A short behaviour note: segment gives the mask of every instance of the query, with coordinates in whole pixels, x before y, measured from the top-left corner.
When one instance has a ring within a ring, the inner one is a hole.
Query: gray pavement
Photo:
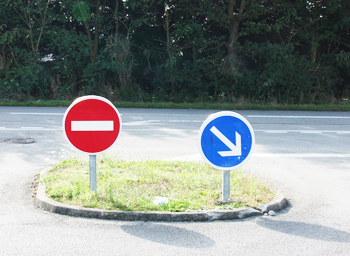
[[[237,111],[249,120],[256,132],[256,145],[254,155],[243,168],[244,171],[268,180],[283,193],[292,205],[273,216],[261,216],[229,221],[197,222],[169,222],[118,221],[78,218],[51,213],[34,206],[30,186],[35,174],[69,156],[86,157],[75,152],[66,141],[60,128],[65,108],[0,107],[0,176],[0,255],[184,255],[231,255],[235,254],[258,255],[349,255],[350,247],[350,202],[348,198],[350,194],[350,113],[346,112],[243,111]],[[198,159],[197,132],[201,124],[209,114],[217,111],[202,110],[119,109],[124,123],[123,132],[117,144],[109,153],[125,159]],[[15,144],[2,142],[9,138],[33,139],[37,142],[30,144]]]

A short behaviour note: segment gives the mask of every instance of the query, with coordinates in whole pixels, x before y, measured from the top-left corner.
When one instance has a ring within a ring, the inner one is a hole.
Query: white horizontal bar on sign
[[[71,131],[113,131],[114,129],[114,121],[71,121]]]

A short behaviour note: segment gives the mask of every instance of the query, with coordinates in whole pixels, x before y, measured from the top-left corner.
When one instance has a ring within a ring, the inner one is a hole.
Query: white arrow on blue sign
[[[199,132],[199,138],[198,140],[200,153],[206,162],[214,168],[219,170],[226,171],[238,168],[244,164],[251,155],[255,144],[255,137],[253,129],[251,125],[244,117],[237,113],[229,111],[222,111],[209,116],[202,125]]]

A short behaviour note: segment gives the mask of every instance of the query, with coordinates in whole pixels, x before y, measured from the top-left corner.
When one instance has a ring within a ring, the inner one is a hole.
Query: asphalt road
[[[70,156],[87,157],[76,152],[65,139],[61,129],[61,124],[65,108],[0,107],[0,255],[239,255],[350,255],[350,112],[237,111],[250,121],[255,131],[256,145],[253,155],[242,170],[268,180],[290,200],[292,206],[272,216],[257,217],[240,220],[197,223],[168,223],[111,221],[76,218],[49,213],[34,206],[30,186],[34,176],[42,169]],[[118,109],[122,115],[123,127],[122,133],[115,147],[108,152],[124,159],[155,159],[200,160],[197,145],[197,133],[201,125],[208,115],[217,111],[201,110],[123,109]],[[32,139],[36,143],[26,144],[15,144],[13,139]]]

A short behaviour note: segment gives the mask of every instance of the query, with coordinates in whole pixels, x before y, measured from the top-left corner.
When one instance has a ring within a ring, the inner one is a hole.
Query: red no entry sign
[[[122,126],[121,118],[118,111],[110,101],[100,96],[85,96],[77,99],[69,106],[65,113],[63,120],[63,129],[67,139],[74,147],[81,151],[92,155],[104,152],[113,146],[119,136]]]

